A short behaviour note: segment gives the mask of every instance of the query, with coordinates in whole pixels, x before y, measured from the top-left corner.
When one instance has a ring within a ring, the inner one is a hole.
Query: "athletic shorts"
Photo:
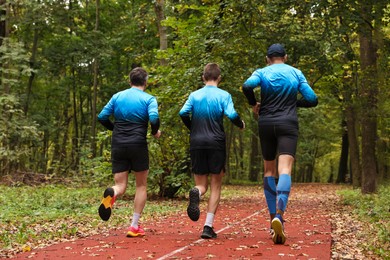
[[[275,160],[277,155],[285,154],[293,156],[295,158],[298,136],[298,125],[259,125],[259,134],[261,147],[264,160],[269,161]]]
[[[147,145],[143,145],[139,146],[135,146],[119,147],[112,148],[111,154],[112,168],[112,174],[128,171],[128,172],[133,171],[137,172],[144,171],[149,169],[149,157]]]
[[[222,172],[220,171],[225,171],[226,155],[226,150],[206,149],[199,149],[197,150],[190,150],[190,154],[192,166],[192,172],[195,174],[204,175],[211,174],[218,174]]]

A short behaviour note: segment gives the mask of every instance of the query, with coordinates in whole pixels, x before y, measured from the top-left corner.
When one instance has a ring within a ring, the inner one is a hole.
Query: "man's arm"
[[[99,114],[97,120],[107,129],[113,131],[114,127],[114,125],[109,119],[109,117],[113,114],[114,110],[114,97],[112,97]]]
[[[254,92],[254,88],[258,87],[260,85],[261,81],[260,75],[258,70],[256,70],[245,82],[242,87],[242,90],[247,99],[249,104],[252,106],[256,106],[257,102]]]
[[[230,93],[225,101],[224,114],[229,118],[232,123],[241,129],[245,129],[245,125],[243,121],[238,114],[235,109],[234,106]]]
[[[180,115],[181,118],[186,127],[190,130],[191,130],[191,118],[188,116],[186,116]]]
[[[305,107],[303,108],[316,107],[318,104],[318,100],[316,97],[315,101],[309,101],[305,99],[302,96],[302,98],[297,100],[296,105],[298,107]]]
[[[111,131],[113,131],[114,127],[114,125],[109,119],[105,120],[99,119],[97,120],[107,129]]]
[[[150,122],[151,126],[151,133],[152,135],[156,135],[159,130],[160,125],[160,121],[158,117],[157,119]]]
[[[249,104],[252,106],[255,106],[257,103],[255,96],[254,91],[252,87],[248,86],[244,83],[244,85],[242,87],[243,92],[247,99]]]
[[[186,127],[190,130],[191,130],[191,122],[190,113],[192,112],[191,95],[190,96],[185,103],[179,113],[179,115],[181,118]]]
[[[160,123],[158,111],[158,106],[157,101],[155,97],[154,97],[150,99],[148,106],[148,111],[149,119],[151,126],[151,134],[155,136],[159,131]]]
[[[236,117],[232,120],[231,121],[232,123],[241,129],[244,129],[245,128],[245,124],[243,120],[239,117],[239,115],[236,116],[238,117]]]
[[[302,95],[302,98],[298,100],[297,101],[296,105],[298,106],[296,107],[306,107],[306,108],[310,107],[314,107],[318,105],[318,100],[317,96],[313,90],[308,84],[306,79],[302,73],[301,72],[299,76],[300,84],[298,90]]]

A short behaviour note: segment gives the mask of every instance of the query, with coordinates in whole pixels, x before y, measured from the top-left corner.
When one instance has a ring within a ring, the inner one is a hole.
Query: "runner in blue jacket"
[[[271,219],[271,228],[272,238],[275,244],[284,244],[286,239],[284,232],[283,217],[287,204],[291,186],[291,173],[296,151],[298,136],[298,126],[297,107],[312,107],[316,106],[318,102],[316,94],[308,84],[306,78],[300,70],[286,64],[287,59],[287,55],[284,48],[281,44],[273,44],[268,49],[266,58],[268,66],[257,70],[247,79],[243,85],[243,91],[249,103],[253,108],[254,113],[258,115],[258,120],[260,141],[264,162],[264,191]],[[261,94],[260,103],[256,100],[253,89],[257,87],[261,87]],[[279,173],[279,180],[276,187],[275,178]],[[298,93],[302,94],[302,98],[297,100]]]
[[[144,69],[139,67],[132,70],[129,75],[131,88],[119,92],[114,95],[102,110],[98,116],[98,121],[109,130],[113,131],[112,138],[111,154],[112,162],[112,172],[114,176],[115,185],[106,189],[104,192],[102,201],[98,211],[102,220],[106,221],[110,218],[113,205],[117,197],[124,194],[126,190],[128,182],[128,173],[134,171],[136,179],[136,190],[134,202],[134,211],[131,225],[127,232],[127,236],[132,237],[145,235],[144,231],[138,224],[140,217],[145,205],[147,197],[147,178],[149,170],[149,158],[146,138],[149,121],[151,125],[151,133],[155,138],[159,138],[161,134],[159,127],[160,126],[157,101],[155,97],[144,92],[146,88],[148,75]],[[116,122],[112,123],[108,117],[114,116]]]
[[[227,116],[238,128],[244,129],[245,125],[235,110],[231,95],[227,92],[218,88],[218,85],[221,79],[221,72],[219,66],[214,63],[210,63],[205,66],[203,74],[203,78],[205,86],[191,94],[179,113],[184,123],[190,131],[190,154],[194,176],[196,186],[190,190],[189,197],[189,204],[187,209],[187,213],[190,219],[194,221],[198,220],[200,216],[199,204],[201,196],[205,194],[208,188],[208,177],[210,174],[210,188],[211,192],[208,204],[206,220],[201,237],[206,239],[211,238],[216,238],[217,236],[213,229],[213,225],[215,214],[219,204],[221,191],[222,178],[225,172],[226,152],[226,140],[223,125],[223,115]]]

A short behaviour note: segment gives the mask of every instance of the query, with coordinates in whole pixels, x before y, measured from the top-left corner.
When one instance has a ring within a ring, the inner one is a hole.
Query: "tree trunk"
[[[0,22],[0,46],[1,46],[3,42],[3,38],[4,38],[8,36],[7,33],[8,32],[7,27],[7,19],[1,19]],[[5,8],[6,2],[8,1],[4,0],[0,0],[0,6],[1,8],[0,13],[1,17],[6,17],[7,15],[7,11],[6,13],[7,8]]]
[[[377,128],[377,94],[378,90],[377,81],[377,48],[374,42],[373,31],[374,31],[373,27],[369,24],[372,11],[373,3],[370,1],[361,1],[362,6],[361,15],[363,16],[363,20],[359,27],[360,57],[360,63],[362,72],[361,89],[362,113],[361,117],[362,141],[362,193],[373,193],[377,191],[377,169],[376,150]]]
[[[314,168],[314,164],[308,164],[307,166],[306,164],[305,171],[304,182],[307,183],[312,182],[313,180],[313,174]]]
[[[251,139],[250,137],[251,143],[250,161],[249,164],[249,180],[255,182],[259,180],[260,167],[260,163],[261,157],[260,159],[259,140],[258,135],[257,120],[251,120]]]
[[[229,131],[226,132],[226,165],[226,170],[225,168],[227,175],[227,183],[230,183],[231,177],[230,156],[231,154],[231,149],[233,138],[233,134],[234,128],[233,124],[230,124]]]
[[[42,132],[44,133],[43,138],[43,143],[42,152],[43,154],[42,159],[40,162],[40,167],[43,172],[43,173],[47,173],[47,165],[49,150],[49,146],[50,134],[48,130],[46,129]]]
[[[239,179],[239,173],[240,169],[239,165],[240,163],[239,152],[239,148],[237,146],[237,140],[235,139],[233,139],[233,153],[235,161],[235,165],[234,178],[232,178],[236,180]],[[232,173],[231,175],[233,175]]]
[[[71,71],[72,75],[72,94],[73,114],[73,119],[74,135],[72,138],[72,167],[75,171],[77,169],[79,162],[79,129],[77,107],[77,93],[75,69],[73,65]]]
[[[378,141],[378,154],[381,156],[378,156],[378,168],[379,180],[390,180],[390,168],[389,155],[390,147],[388,141],[383,138]]]
[[[160,50],[167,50],[168,45],[167,34],[167,30],[166,26],[164,26],[160,23],[165,19],[164,8],[164,0],[156,0],[154,5],[154,9],[156,14],[158,30],[159,34],[160,44]],[[166,59],[161,59],[160,61],[160,65],[166,65],[167,63]]]
[[[348,139],[348,132],[346,128],[346,122],[344,119],[342,122],[342,142],[341,153],[339,163],[338,175],[336,181],[336,183],[344,183],[346,182],[346,178],[348,171],[348,152],[349,148]]]
[[[37,29],[35,24],[33,40],[33,44],[31,52],[30,64],[30,68],[33,69],[35,68],[36,59],[36,55],[38,47],[38,42],[39,34],[38,27]],[[29,105],[32,91],[32,87],[35,76],[35,72],[33,70],[31,73],[28,81],[27,92],[26,103],[25,101],[24,112],[26,116],[28,113]]]
[[[1,46],[3,44],[3,40],[9,36],[9,32],[8,15],[10,12],[10,4],[6,2],[8,1],[6,0],[0,0],[1,11],[0,11],[3,18],[0,22],[0,40]],[[2,78],[7,76],[5,72],[3,72],[1,76],[0,77],[0,83],[3,88],[5,94],[9,94],[10,92],[10,86],[8,83],[4,83],[2,79]],[[5,64],[0,64],[0,65],[3,69],[3,71],[6,71],[8,65],[6,61]]]
[[[356,187],[361,187],[361,183],[362,173],[361,168],[360,153],[357,133],[356,130],[356,117],[355,119],[356,114],[352,106],[353,105],[347,105],[345,112],[346,116],[346,122],[348,134],[348,140],[349,146],[351,175],[352,183],[353,187],[358,188]]]
[[[93,65],[93,75],[94,73],[93,82],[93,90],[92,105],[92,109],[91,114],[92,112],[91,133],[91,146],[92,156],[96,158],[96,132],[97,110],[96,106],[97,102],[98,82],[98,76],[99,64],[97,54],[96,56]],[[95,31],[97,32],[99,29],[99,16],[100,0],[96,0],[96,12]]]
[[[239,140],[239,159],[240,157],[239,166],[239,178],[243,178],[244,176],[244,170],[245,166],[244,161],[244,148],[243,137],[243,133],[239,133],[238,138],[239,136],[238,142]],[[245,177],[247,178],[246,175]]]

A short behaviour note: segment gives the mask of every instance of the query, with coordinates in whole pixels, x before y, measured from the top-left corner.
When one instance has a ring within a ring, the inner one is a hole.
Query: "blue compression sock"
[[[278,200],[277,205],[277,213],[282,215],[286,208],[290,191],[291,187],[291,176],[287,174],[280,174],[279,177],[279,181],[276,189],[277,191]]]
[[[264,192],[267,203],[267,204],[269,211],[270,214],[276,214],[276,189],[275,178],[271,176],[269,177],[264,177],[263,181],[264,183]]]

